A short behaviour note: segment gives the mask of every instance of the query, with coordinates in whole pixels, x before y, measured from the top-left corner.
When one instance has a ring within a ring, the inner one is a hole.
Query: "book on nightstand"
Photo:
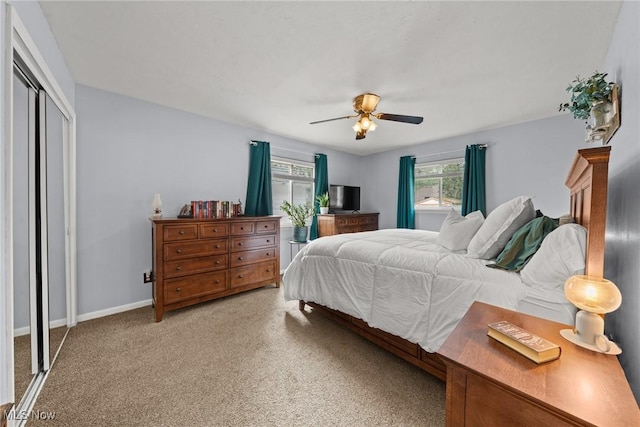
[[[528,358],[538,364],[560,358],[561,348],[557,345],[507,321],[500,321],[488,325],[488,335],[505,345],[520,353]]]

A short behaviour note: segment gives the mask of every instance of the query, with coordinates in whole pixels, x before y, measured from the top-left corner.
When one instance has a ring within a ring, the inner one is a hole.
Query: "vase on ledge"
[[[307,235],[308,227],[306,226],[294,226],[293,229],[293,241],[297,242],[304,243],[307,241]]]

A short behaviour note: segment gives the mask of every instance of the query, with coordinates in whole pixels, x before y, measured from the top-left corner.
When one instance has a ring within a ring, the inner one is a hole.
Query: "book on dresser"
[[[496,340],[520,353],[538,364],[557,359],[561,356],[561,348],[555,344],[507,321],[500,321],[488,324],[488,335]]]

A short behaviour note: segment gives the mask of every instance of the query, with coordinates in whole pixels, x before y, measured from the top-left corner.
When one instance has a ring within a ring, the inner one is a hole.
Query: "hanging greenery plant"
[[[613,90],[614,83],[605,81],[606,73],[600,73],[596,71],[591,77],[583,78],[579,76],[567,87],[566,91],[571,94],[571,101],[568,103],[560,103],[559,111],[563,111],[568,110],[572,113],[574,118],[586,121],[589,117],[593,104],[599,101],[608,101]]]

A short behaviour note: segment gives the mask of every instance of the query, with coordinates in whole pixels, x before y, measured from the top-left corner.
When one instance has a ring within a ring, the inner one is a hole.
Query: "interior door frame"
[[[76,114],[72,106],[14,8],[10,4],[0,3],[5,5],[5,28],[4,89],[5,93],[3,149],[4,157],[3,194],[2,201],[4,216],[0,231],[4,244],[0,251],[4,273],[0,283],[0,296],[3,296],[4,305],[0,307],[5,316],[0,323],[0,402],[14,402],[14,347],[13,343],[14,323],[13,298],[13,179],[13,166],[12,162],[13,150],[13,84],[14,50],[22,60],[66,119],[63,129],[63,161],[65,196],[64,205],[67,212],[66,219],[65,242],[66,262],[67,326],[75,326],[77,322],[77,302],[76,207]],[[24,409],[30,410],[46,378],[46,374],[29,389],[33,401],[29,407]]]

